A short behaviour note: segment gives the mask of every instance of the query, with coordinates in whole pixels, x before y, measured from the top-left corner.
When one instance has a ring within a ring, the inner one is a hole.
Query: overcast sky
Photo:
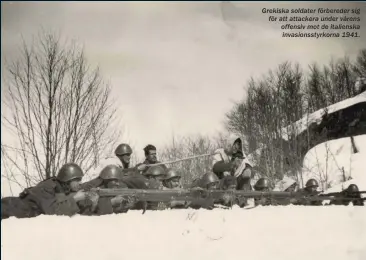
[[[212,134],[222,129],[222,122],[233,101],[241,99],[245,93],[243,88],[250,76],[258,76],[286,60],[299,62],[305,66],[314,61],[321,63],[328,62],[331,56],[338,57],[348,54],[353,57],[359,49],[366,46],[365,3],[337,2],[291,3],[257,2],[253,3],[189,2],[164,3],[126,2],[12,2],[1,2],[2,66],[5,57],[10,60],[15,58],[21,34],[27,40],[42,27],[60,32],[64,36],[85,44],[87,58],[93,64],[99,64],[104,77],[112,83],[114,96],[117,98],[127,131],[125,140],[134,143],[137,155],[142,156],[142,148],[149,143],[155,144],[158,148],[168,141],[173,132],[178,135],[185,135],[193,133]],[[268,16],[261,13],[262,8],[285,7],[311,7],[327,7],[362,8],[361,38],[297,39],[282,39],[278,24],[268,22]]]

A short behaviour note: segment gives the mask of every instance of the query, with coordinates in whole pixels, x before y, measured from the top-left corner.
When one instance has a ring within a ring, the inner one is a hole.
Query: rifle
[[[132,197],[140,201],[160,202],[183,201],[194,201],[198,199],[211,200],[209,199],[216,201],[222,199],[225,195],[229,195],[232,199],[239,198],[250,198],[259,199],[263,198],[282,199],[291,198],[315,201],[333,200],[337,197],[326,194],[322,195],[312,194],[297,191],[295,192],[269,191],[265,192],[259,191],[227,190],[208,190],[194,189],[186,190],[188,189],[176,190],[152,190],[130,189],[105,189],[95,188],[90,190],[98,193],[100,197],[110,197],[121,196]]]
[[[350,195],[357,195],[366,194],[366,191],[359,191],[350,193],[346,191],[348,190],[344,190],[340,192],[334,192],[322,194],[322,195],[329,196],[334,196],[336,197],[341,196],[348,197]]]

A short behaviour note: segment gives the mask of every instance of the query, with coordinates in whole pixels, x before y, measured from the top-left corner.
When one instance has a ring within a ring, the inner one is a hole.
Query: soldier
[[[2,199],[2,219],[13,216],[20,218],[35,217],[42,214],[51,215],[66,215],[71,216],[81,212],[87,205],[91,208],[91,212],[95,212],[99,198],[97,194],[80,190],[80,183],[84,174],[81,168],[76,163],[67,163],[61,167],[56,177],[52,177],[41,182],[37,185],[33,187],[25,189],[18,197],[10,197]]]
[[[163,167],[162,167],[158,165],[156,166],[150,166],[144,175],[148,180],[148,187],[151,189],[162,189],[163,187],[162,181],[163,181],[166,175],[166,172]]]
[[[165,188],[172,189],[181,189],[182,187],[181,182],[180,184],[181,176],[181,175],[177,170],[173,169],[169,169],[166,173],[165,178],[164,176],[163,181],[162,183]]]
[[[157,166],[153,166],[149,167],[144,175],[146,179],[146,185],[148,189],[153,189],[162,190],[164,187],[162,183],[166,174],[166,172],[162,166],[156,165]],[[154,202],[147,202],[147,209],[156,210],[161,210],[166,208],[167,207],[164,203]]]
[[[164,177],[162,182],[164,191],[165,190],[169,190],[171,189],[178,190],[183,188],[180,181],[181,180],[181,176],[180,172],[174,169],[168,169],[165,176]],[[188,203],[185,201],[171,201],[170,203],[166,203],[166,207],[177,209],[187,208]]]
[[[129,176],[134,175],[138,173],[136,168],[130,168],[130,161],[132,153],[132,149],[128,144],[124,143],[121,144],[116,147],[115,152],[115,156],[117,157],[113,157],[105,158],[94,170],[93,168],[94,174],[98,175],[93,179],[85,184],[83,184],[84,187],[88,186],[97,187],[101,184],[101,179],[100,181],[99,175],[101,172],[106,166],[111,165],[115,165],[123,169],[123,172],[125,176]]]
[[[345,191],[340,192],[340,198],[338,198],[330,202],[329,205],[343,205],[347,206],[352,202],[353,205],[356,206],[364,206],[364,203],[362,199],[361,200],[361,195],[359,192],[358,186],[354,184],[350,184],[347,189],[343,190]]]
[[[299,200],[298,199],[296,203],[293,204],[300,205],[298,204],[303,205],[318,206],[322,205],[322,203],[319,199],[319,201],[315,200],[311,200],[311,196],[318,195],[319,193],[317,190],[319,186],[318,181],[314,179],[309,179],[306,183],[304,189],[298,191],[300,192],[307,197]]]
[[[210,172],[209,172],[205,174],[199,179],[198,186],[199,187],[203,189],[212,190],[218,189],[219,187],[220,181],[218,177],[214,173]]]
[[[213,172],[221,179],[225,176],[232,175],[238,178],[237,183],[237,189],[242,190],[251,190],[250,181],[252,174],[251,170],[253,166],[246,156],[244,152],[242,141],[240,138],[236,138],[233,143],[230,144],[229,147],[218,149],[215,152],[213,156]],[[243,163],[245,167],[242,171],[238,170]]]
[[[157,164],[155,163],[160,163],[157,159],[157,150],[155,146],[150,144],[144,148],[145,160],[144,162],[137,165],[136,166],[138,170],[142,173],[145,173],[150,165]],[[159,165],[165,170],[167,171],[169,169],[163,164]]]
[[[261,178],[255,183],[254,187],[255,191],[268,192],[271,190],[269,180],[266,178]],[[258,206],[256,205],[268,206],[272,204],[275,204],[274,201],[269,198],[262,197],[264,198],[255,198],[255,205]]]

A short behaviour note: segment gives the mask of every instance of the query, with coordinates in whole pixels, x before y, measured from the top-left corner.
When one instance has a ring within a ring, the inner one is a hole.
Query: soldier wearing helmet
[[[157,150],[155,146],[150,144],[149,144],[143,149],[144,151],[145,157],[145,161],[142,163],[136,165],[137,171],[138,169],[141,173],[145,173],[150,165],[153,165],[157,163],[159,163],[161,162],[157,160]],[[167,172],[168,168],[163,164],[160,164],[160,166],[164,168]]]
[[[336,197],[339,197],[330,202],[330,205],[343,205],[347,206],[351,203],[355,206],[364,206],[364,203],[359,192],[359,189],[357,185],[355,184],[350,184],[346,189],[339,193],[339,196]]]
[[[316,193],[319,186],[318,181],[314,179],[310,179],[306,182],[304,190],[308,192],[309,193]]]
[[[261,178],[255,183],[254,187],[255,191],[268,192],[271,190],[271,187],[268,179],[266,178]],[[256,198],[254,199],[255,203],[255,205],[259,205],[266,206],[273,204],[277,204],[275,202],[268,197],[264,197],[262,198]]]
[[[167,173],[165,169],[159,165],[155,165],[157,166],[152,166],[148,168],[148,169],[144,175],[147,178],[148,182],[148,187],[152,189],[163,189],[163,185],[162,182],[164,179]]]
[[[84,203],[93,208],[98,201],[98,195],[80,190],[80,183],[84,174],[81,168],[76,163],[67,163],[61,167],[56,176],[45,180],[36,185],[36,186],[25,189],[19,196],[19,198],[13,197],[2,199],[2,218],[13,216],[20,218],[29,217],[35,217],[42,214],[51,215],[68,215],[70,216],[82,212],[84,206],[80,204]]]
[[[269,180],[266,178],[261,178],[255,183],[254,187],[255,191],[261,191],[265,192],[270,191],[270,187]]]
[[[99,175],[105,167],[109,165],[113,165],[117,166],[123,170],[125,176],[126,175],[132,175],[136,172],[134,168],[130,168],[130,162],[132,151],[131,147],[127,144],[126,143],[122,143],[116,147],[115,152],[114,150],[115,156],[111,157],[104,158],[98,165],[97,167],[93,169],[91,174],[92,180],[82,184],[84,188],[91,187],[99,187],[101,184],[101,180],[99,177]]]
[[[318,206],[322,205],[322,201],[312,200],[311,201],[311,196],[315,196],[320,194],[319,193],[317,190],[319,186],[318,181],[314,179],[309,179],[306,183],[304,188],[298,191],[301,193],[306,197],[301,199],[300,199],[295,203],[292,204],[299,205],[303,205]]]
[[[217,176],[217,175],[211,172],[208,172],[193,181],[191,187],[192,190],[196,190],[201,194],[205,194],[205,191],[214,190],[219,188],[220,186],[220,180]],[[207,209],[213,209],[214,207],[214,203],[215,201],[211,199],[202,198],[198,197],[196,200],[192,201],[187,204],[187,207],[190,207],[194,209],[204,208]]]
[[[214,190],[219,188],[220,181],[216,174],[212,173],[213,172],[209,172],[205,174],[199,179],[199,187],[205,189],[210,190]]]
[[[178,170],[174,169],[171,169],[167,170],[162,182],[164,187],[170,189],[178,189],[182,188],[180,181],[181,179],[181,175]]]

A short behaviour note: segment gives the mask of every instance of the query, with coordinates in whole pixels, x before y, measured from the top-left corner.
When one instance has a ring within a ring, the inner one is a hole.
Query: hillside
[[[352,153],[352,148],[350,138],[344,138],[327,142],[316,146],[307,153],[304,160],[303,171],[303,176],[304,182],[310,178],[314,178],[322,182],[326,182],[330,187],[329,191],[338,191],[342,189],[342,182],[347,181],[343,185],[345,189],[349,184],[353,183],[358,185],[361,190],[366,190],[366,169],[365,165],[366,151],[366,135],[362,135],[354,137],[355,143],[359,151],[357,154]],[[328,187],[322,186],[323,190],[324,190]]]

